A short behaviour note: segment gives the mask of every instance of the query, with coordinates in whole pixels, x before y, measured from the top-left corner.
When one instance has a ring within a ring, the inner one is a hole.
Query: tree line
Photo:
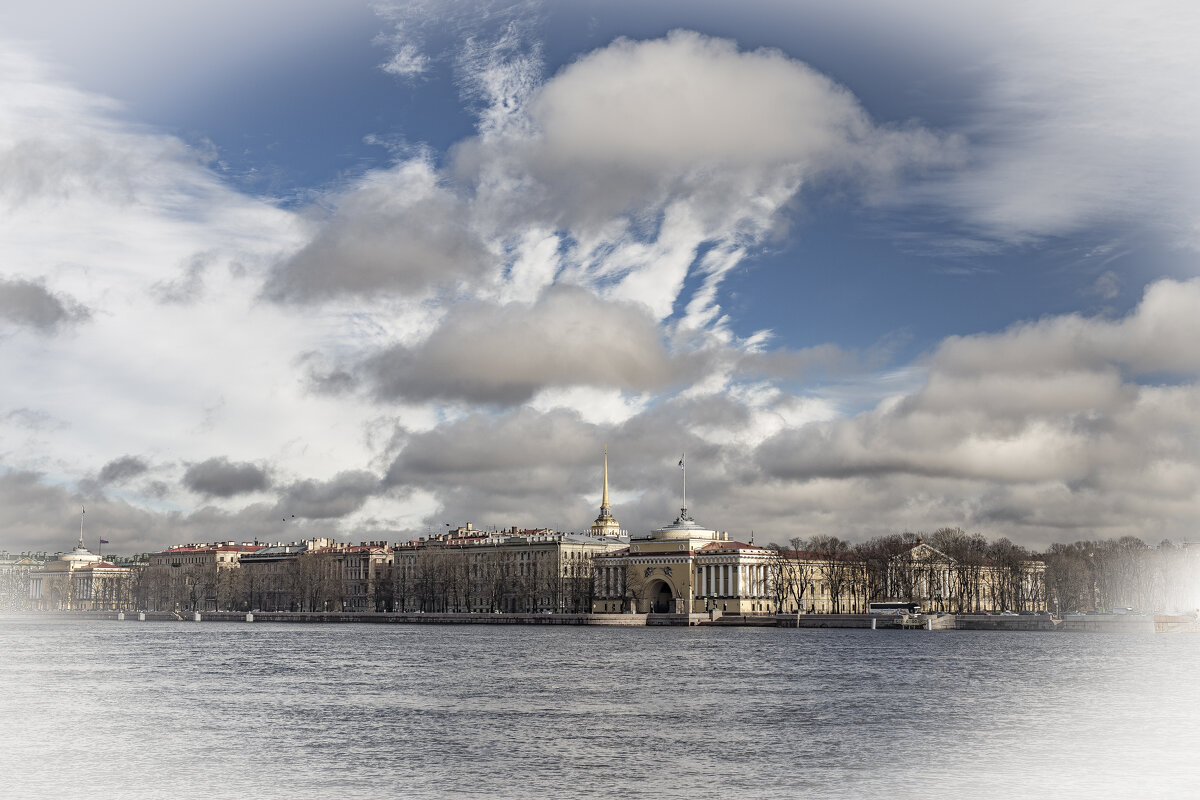
[[[792,539],[785,545],[773,545],[772,584],[776,608],[803,608],[812,604],[814,586],[823,582],[833,613],[862,612],[868,603],[896,599],[923,598],[935,610],[964,614],[986,608],[1022,611],[1040,607],[1059,612],[1107,610],[1115,608],[1195,610],[1200,604],[1200,545],[1177,545],[1165,540],[1154,548],[1136,537],[1057,544],[1044,551],[1032,551],[1005,538],[989,541],[983,535],[947,527],[927,534],[909,532],[879,536],[856,544],[831,536]],[[921,541],[945,555],[951,562],[937,555],[909,556]],[[1032,574],[1028,566],[1038,564],[1045,566]]]

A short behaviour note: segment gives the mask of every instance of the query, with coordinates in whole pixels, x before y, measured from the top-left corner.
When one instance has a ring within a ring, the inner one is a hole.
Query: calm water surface
[[[0,619],[0,797],[10,798],[776,798],[1200,798],[1200,636],[742,629],[647,629],[502,626],[203,624]]]

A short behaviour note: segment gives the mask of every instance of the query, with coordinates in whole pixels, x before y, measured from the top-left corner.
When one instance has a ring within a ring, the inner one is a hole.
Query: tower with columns
[[[608,469],[607,460],[607,447],[603,451],[603,463],[602,496],[600,511],[598,516],[592,524],[590,530],[592,536],[602,538],[620,538],[625,535],[625,531],[621,529],[619,522],[612,514],[609,498]]]

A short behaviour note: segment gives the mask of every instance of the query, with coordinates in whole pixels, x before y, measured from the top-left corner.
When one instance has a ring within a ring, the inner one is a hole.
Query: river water
[[[776,629],[178,623],[0,619],[0,796],[7,798],[444,798],[1200,798],[1200,636]]]

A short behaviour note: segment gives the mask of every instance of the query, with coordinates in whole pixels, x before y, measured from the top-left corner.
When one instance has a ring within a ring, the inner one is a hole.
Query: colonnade
[[[695,582],[696,594],[702,596],[762,597],[768,596],[768,569],[766,564],[734,563],[705,564],[696,566]]]
[[[769,570],[767,564],[728,562],[695,565],[693,579],[693,595],[698,596],[743,597],[769,597]],[[598,598],[619,598],[624,596],[627,588],[627,569],[638,569],[638,565],[601,566],[596,570],[597,581],[596,589]]]

